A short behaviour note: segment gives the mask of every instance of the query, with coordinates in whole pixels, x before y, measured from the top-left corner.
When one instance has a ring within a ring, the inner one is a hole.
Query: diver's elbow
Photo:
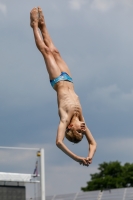
[[[56,146],[59,148],[63,147],[62,146],[62,141],[60,140],[56,140]]]
[[[97,147],[97,143],[95,141],[93,145],[94,145],[94,148],[96,152]]]

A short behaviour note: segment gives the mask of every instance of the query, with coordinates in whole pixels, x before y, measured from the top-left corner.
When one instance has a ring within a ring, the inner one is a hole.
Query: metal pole
[[[40,149],[38,148],[30,148],[16,147],[6,147],[0,146],[0,149],[4,149],[17,150],[30,150],[35,151]]]
[[[44,149],[41,149],[41,159],[40,157],[41,161],[41,175],[40,173],[41,177],[41,200],[45,200],[45,172],[44,159]]]

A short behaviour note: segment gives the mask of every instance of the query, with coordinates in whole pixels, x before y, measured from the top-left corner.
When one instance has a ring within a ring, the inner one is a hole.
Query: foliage
[[[88,182],[86,187],[82,187],[81,190],[84,191],[102,190],[107,189],[121,188],[131,186],[133,186],[133,164],[127,163],[126,163],[123,165],[121,165],[121,163],[117,161],[113,162],[106,163],[108,162],[103,162],[101,165],[100,163],[98,169],[99,171],[100,172],[89,175],[91,176],[91,180]]]

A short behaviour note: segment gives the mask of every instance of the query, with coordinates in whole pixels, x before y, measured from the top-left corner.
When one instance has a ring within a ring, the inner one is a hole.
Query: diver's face
[[[72,126],[69,128],[79,133],[80,134],[84,134],[85,130],[86,130],[85,126],[85,122],[77,121],[76,121],[72,123],[68,126]]]

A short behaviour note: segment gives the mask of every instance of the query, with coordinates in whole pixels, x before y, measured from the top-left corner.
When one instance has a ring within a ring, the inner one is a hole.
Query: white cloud
[[[96,10],[98,10],[102,12],[105,12],[113,8],[113,7],[118,5],[119,6],[124,6],[124,7],[126,6],[131,8],[132,6],[133,8],[133,1],[131,0],[93,0],[90,5],[91,9]]]
[[[125,92],[121,90],[116,84],[105,87],[98,88],[94,91],[93,91],[91,95],[89,95],[89,99],[91,99],[93,101],[97,101],[97,100],[101,103],[105,105],[103,106],[108,106],[113,109],[126,111],[132,108],[133,96],[133,90],[129,91],[130,92]]]
[[[0,4],[0,12],[2,12],[5,16],[7,12],[7,8],[5,4],[1,3]]]
[[[28,150],[24,150],[4,149],[0,150],[0,158],[1,170],[3,170],[3,172],[22,173],[32,173],[34,169],[36,157],[36,152],[34,151]],[[4,171],[5,170],[7,171]]]
[[[91,5],[91,9],[93,9],[103,11],[107,11],[114,6],[114,1],[110,0],[93,0]]]
[[[82,5],[85,4],[85,0],[71,0],[69,3],[71,9],[76,10],[80,10]]]
[[[89,175],[90,173],[94,173],[97,171],[97,167],[96,165],[92,165],[88,167],[81,166],[77,164],[78,163],[72,161],[72,162],[63,166],[49,166],[47,179],[46,182],[46,189],[47,195],[52,193],[53,194],[61,194],[72,193],[81,191],[81,187],[85,187],[86,186],[86,182],[89,181]]]
[[[124,5],[130,6],[131,7],[132,6],[133,8],[133,1],[131,0],[123,0]]]
[[[113,8],[113,7],[118,5],[119,6],[121,5],[130,7],[133,6],[133,1],[131,0],[95,0],[91,1],[81,0],[70,0],[69,5],[71,9],[76,10],[80,10],[82,6],[83,5],[88,3],[88,7],[89,7],[93,10],[98,10],[102,12],[105,12]]]
[[[49,94],[51,99],[52,98],[56,97],[50,85],[48,76],[45,72],[43,75],[42,70],[37,70],[34,68],[28,67],[27,69],[27,66],[20,68],[22,67],[16,67],[11,69],[10,65],[7,67],[1,67],[0,72],[0,77],[1,85],[4,85],[4,90],[1,86],[0,89],[1,96],[0,103],[3,104],[7,104],[5,105],[9,108],[16,106],[14,107],[23,107],[35,105],[38,101],[38,105],[39,105],[45,101],[45,100],[49,99]],[[49,88],[49,92],[47,92],[47,99],[45,97],[44,91],[48,90],[46,89]],[[30,77],[28,76],[30,73]],[[19,81],[19,84],[15,84],[18,83]]]
[[[97,140],[98,148],[96,155],[97,159],[99,156],[101,160],[100,162],[101,164],[104,160],[106,162],[110,161],[114,161],[117,160],[123,163],[123,164],[127,162],[133,163],[132,159],[133,145],[133,138],[127,137],[128,138],[121,137],[123,138],[118,137],[120,138],[115,138],[101,139]]]

